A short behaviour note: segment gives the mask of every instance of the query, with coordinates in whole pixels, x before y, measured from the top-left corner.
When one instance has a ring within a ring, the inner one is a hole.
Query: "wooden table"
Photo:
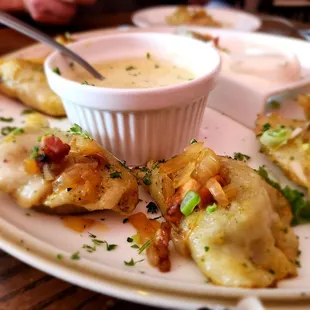
[[[78,310],[136,310],[157,309],[147,306],[143,306],[113,298],[83,289],[55,278],[41,271],[35,269],[23,263],[0,250],[0,310],[69,310],[73,309]],[[52,35],[63,32],[68,30],[72,32],[90,29],[115,26],[122,24],[130,24],[130,13],[120,13],[112,15],[104,15],[100,17],[75,21],[68,27],[43,27],[42,30]],[[5,54],[33,43],[32,40],[10,29],[2,28],[0,31],[0,54]],[[292,35],[291,31],[282,25],[277,24],[273,22],[267,22],[263,24],[261,31],[270,32],[281,32],[287,35]],[[310,25],[298,23],[299,28],[310,28]]]

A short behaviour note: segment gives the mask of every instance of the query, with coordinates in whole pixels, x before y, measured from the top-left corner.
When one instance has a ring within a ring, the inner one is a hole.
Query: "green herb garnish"
[[[151,58],[151,56],[149,52],[146,53],[146,58],[149,59]]]
[[[135,244],[130,247],[132,248],[139,249],[139,246],[136,244]]]
[[[80,84],[85,85],[91,85],[85,80]]]
[[[70,68],[73,69],[75,65],[74,62],[70,62],[69,65]]]
[[[133,241],[134,240],[130,237],[128,237],[127,240],[127,242],[132,243]]]
[[[124,218],[122,222],[123,222],[124,225],[126,223],[130,220],[128,218]]]
[[[121,178],[121,172],[120,171],[117,171],[110,173],[110,177],[114,179],[115,178]]]
[[[197,140],[195,139],[191,139],[190,141],[190,145],[191,144],[197,143]]]
[[[19,135],[24,133],[24,129],[22,128],[17,128],[12,131],[12,135]]]
[[[52,70],[53,72],[59,75],[61,75],[61,71],[60,71],[59,67],[54,67]]]
[[[96,235],[92,234],[93,233],[88,232],[89,237],[92,238],[96,238]]]
[[[74,135],[80,135],[86,139],[88,139],[92,140],[92,139],[89,133],[85,131],[83,131],[83,129],[78,124],[74,123],[74,125],[69,129],[69,133],[73,134]]]
[[[77,252],[76,252],[71,255],[71,259],[74,260],[80,260],[80,254],[78,250]]]
[[[95,251],[96,251],[96,246],[92,246],[85,244],[84,244],[82,248],[85,249],[86,249],[87,252],[91,253]]]
[[[124,261],[124,264],[127,266],[134,266],[138,263],[144,261],[144,259],[138,261],[134,261],[132,257],[131,260],[127,262],[128,261]]]
[[[1,130],[1,133],[3,136],[7,136],[9,134],[13,131],[17,129],[17,127],[5,126],[7,127],[3,127]]]
[[[35,113],[35,111],[31,109],[24,109],[21,113],[21,115],[26,115],[30,114]]]
[[[269,129],[265,131],[264,132],[260,138],[260,142],[265,146],[273,148],[281,146],[281,145],[286,143],[289,138],[290,138],[292,131],[290,128],[279,128],[274,130],[270,129]]]
[[[149,170],[145,175],[142,180],[144,184],[148,186],[152,184],[151,179],[151,173]]]
[[[98,239],[92,239],[92,241],[95,245],[99,246],[105,243],[105,241]]]
[[[279,109],[281,107],[281,103],[275,100],[273,100],[269,102],[271,108],[274,109]]]
[[[5,118],[7,117],[0,117],[0,121],[5,122],[13,122],[13,118],[11,117]]]
[[[106,241],[105,244],[106,242],[106,247],[107,251],[111,251],[115,249],[116,247],[117,249],[117,245],[115,244],[108,244]]]
[[[39,147],[36,145],[35,145],[32,150],[30,156],[30,158],[35,159],[38,157],[39,153]]]
[[[205,246],[204,248],[205,252],[208,252],[210,248],[208,247],[210,246]]]
[[[63,255],[61,254],[57,254],[56,257],[57,260],[62,260],[63,259]]]
[[[293,189],[286,185],[283,189],[278,183],[271,179],[270,179],[267,171],[264,166],[260,166],[257,172],[265,181],[276,189],[283,194],[290,204],[293,216],[291,224],[294,225],[310,222],[310,201],[304,199],[304,194],[297,190]]]
[[[158,212],[158,208],[155,202],[149,202],[147,206],[146,204],[147,212],[148,213],[149,213],[153,214]]]
[[[137,69],[133,66],[128,66],[127,68],[126,66],[126,71],[129,71]]]
[[[234,155],[234,159],[237,160],[245,162],[249,160],[250,158],[251,157],[245,154],[243,154],[239,152],[235,152]]]
[[[206,212],[210,214],[214,212],[217,208],[217,204],[215,203],[212,204],[214,205],[209,206],[206,208]]]
[[[265,123],[262,127],[262,131],[265,132],[265,131],[270,129],[271,127],[270,123]]]

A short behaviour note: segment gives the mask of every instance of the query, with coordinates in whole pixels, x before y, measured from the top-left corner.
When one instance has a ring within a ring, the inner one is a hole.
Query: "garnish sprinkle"
[[[62,260],[63,256],[62,254],[57,254],[56,257],[57,260]]]
[[[205,252],[208,252],[209,250],[209,246],[205,246],[204,248]]]
[[[5,126],[7,127],[3,127],[1,130],[1,134],[4,136],[6,136],[13,131],[17,129],[17,127]]]
[[[69,133],[73,134],[74,135],[80,135],[86,139],[88,139],[92,140],[92,139],[89,133],[84,131],[83,130],[78,124],[74,123],[74,125],[69,129]]]
[[[129,71],[137,69],[133,66],[128,66],[127,68],[126,66],[126,71]]]
[[[13,118],[11,117],[5,118],[7,117],[0,117],[0,121],[5,122],[13,122]]]
[[[60,71],[59,67],[54,67],[52,70],[53,72],[59,75],[61,75],[61,71]]]
[[[190,145],[191,144],[197,143],[197,140],[195,139],[191,139],[190,141]]]
[[[209,206],[206,208],[206,212],[209,213],[209,214],[214,212],[217,208],[217,204],[215,203],[212,204],[214,205]]]
[[[127,240],[127,242],[132,243],[133,241],[134,240],[130,237],[128,237]]]
[[[110,173],[110,177],[114,179],[115,178],[121,178],[121,172],[120,171],[117,171]]]
[[[77,252],[76,252],[71,255],[71,259],[74,260],[80,260],[80,254],[78,250]]]
[[[21,115],[26,115],[30,114],[35,113],[35,111],[31,109],[24,109],[21,113]]]
[[[279,109],[281,106],[280,102],[276,101],[277,100],[273,100],[269,103],[271,108],[274,109]]]
[[[270,123],[265,123],[262,127],[262,131],[265,132],[265,131],[270,129],[271,127]]]
[[[146,204],[147,212],[148,213],[154,214],[158,212],[158,208],[156,204],[157,203],[151,202],[149,202],[147,206]]]
[[[124,264],[127,266],[134,266],[138,263],[144,261],[144,259],[138,261],[134,261],[132,257],[131,260],[127,262],[128,261],[124,261]]]
[[[239,152],[235,152],[234,155],[234,159],[237,160],[245,162],[249,160],[251,157],[245,154],[243,154]]]
[[[128,218],[124,218],[122,222],[123,222],[124,225],[126,223],[130,220]]]
[[[146,53],[146,58],[149,59],[151,58],[151,56],[149,52]]]

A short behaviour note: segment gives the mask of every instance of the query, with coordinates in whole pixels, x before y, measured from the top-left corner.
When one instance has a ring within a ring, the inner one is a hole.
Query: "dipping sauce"
[[[72,69],[72,76],[70,73],[70,79],[74,80],[80,83],[109,88],[149,88],[160,87],[177,84],[191,80],[195,78],[194,74],[184,68],[179,67],[172,63],[166,60],[153,58],[148,52],[145,57],[141,58],[124,59],[116,60],[94,65],[94,67],[106,78],[102,81],[98,80],[92,77],[89,73],[75,65]]]

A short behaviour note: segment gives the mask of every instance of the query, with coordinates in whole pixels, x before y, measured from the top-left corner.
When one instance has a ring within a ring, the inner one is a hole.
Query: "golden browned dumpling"
[[[216,284],[231,287],[244,287],[249,288],[273,286],[277,281],[289,277],[296,276],[297,272],[296,260],[298,253],[298,240],[290,227],[292,216],[290,206],[285,198],[278,192],[264,181],[255,171],[242,162],[227,158],[218,157],[212,150],[203,148],[202,144],[194,143],[183,153],[165,163],[158,163],[150,162],[144,171],[138,171],[138,175],[160,207],[162,212],[166,219],[171,225],[171,234],[175,247],[181,254],[191,256],[203,274],[212,282]]]
[[[58,117],[66,115],[61,99],[49,88],[42,64],[40,61],[20,59],[6,59],[0,61],[0,77],[1,81],[0,86],[0,92],[1,92],[8,96],[19,100],[26,105],[45,114]]]
[[[104,149],[77,125],[74,126],[70,132],[64,132],[57,129],[43,128],[35,124],[28,124],[25,128],[17,129],[8,135],[0,145],[0,189],[10,194],[20,207],[27,208],[34,208],[53,213],[66,214],[107,209],[126,215],[130,214],[135,208],[138,202],[138,186],[136,180],[129,170],[125,167],[111,154]]]

